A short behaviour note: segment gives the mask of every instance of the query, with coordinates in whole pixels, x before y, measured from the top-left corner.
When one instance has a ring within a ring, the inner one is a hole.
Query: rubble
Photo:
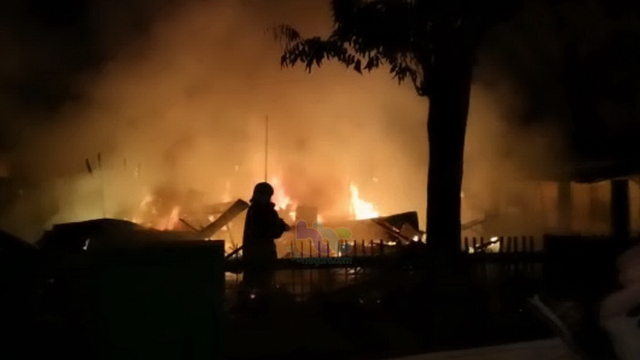
[[[197,233],[199,237],[204,239],[209,238],[213,236],[241,213],[248,209],[249,205],[245,200],[238,199],[229,206],[220,216],[208,225],[202,229]]]

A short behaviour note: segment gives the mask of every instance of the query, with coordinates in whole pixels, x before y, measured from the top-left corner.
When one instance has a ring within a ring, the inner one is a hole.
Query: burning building
[[[77,85],[82,96],[66,101],[59,111],[38,115],[38,122],[17,130],[15,145],[2,160],[2,167],[11,167],[12,182],[37,184],[20,197],[13,197],[0,216],[0,227],[33,242],[55,224],[106,218],[125,219],[154,229],[181,230],[201,229],[217,218],[210,206],[248,197],[255,183],[265,180],[265,170],[277,191],[274,200],[284,220],[294,222],[298,206],[317,207],[317,219],[326,224],[417,211],[420,227],[425,230],[427,147],[425,120],[429,105],[409,86],[395,86],[385,70],[362,76],[330,63],[314,76],[300,71],[282,71],[279,62],[281,51],[278,43],[266,37],[264,30],[278,23],[290,23],[305,33],[321,33],[331,25],[327,4],[286,0],[275,13],[269,2],[189,2],[172,9],[150,24],[147,32],[110,53],[109,59]],[[517,171],[502,166],[504,147],[519,145],[544,164],[563,152],[550,145],[557,141],[548,129],[513,132],[505,124],[512,119],[511,106],[518,103],[510,89],[479,83],[472,90],[466,150],[462,224],[488,219],[466,233],[490,236],[512,233],[527,234],[547,230],[551,222],[553,185],[527,185],[506,194],[517,182],[499,183]],[[242,214],[216,233],[230,244],[241,242]],[[269,117],[269,162],[265,169],[265,116]],[[551,139],[541,144],[524,142],[534,135]],[[487,68],[481,64],[478,69],[480,79]]]

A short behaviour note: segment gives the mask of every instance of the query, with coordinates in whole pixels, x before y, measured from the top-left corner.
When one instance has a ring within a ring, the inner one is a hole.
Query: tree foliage
[[[372,70],[384,65],[388,65],[392,76],[400,82],[411,81],[420,96],[430,96],[428,77],[434,64],[438,59],[438,53],[445,50],[456,53],[458,58],[465,58],[473,52],[486,29],[502,18],[509,8],[508,4],[516,1],[501,0],[489,2],[475,0],[332,0],[331,5],[334,27],[330,35],[326,38],[317,37],[303,38],[297,30],[288,25],[280,25],[274,29],[275,36],[284,42],[284,50],[281,60],[282,66],[293,66],[300,63],[310,72],[314,66],[320,66],[326,60],[336,60],[359,73]]]

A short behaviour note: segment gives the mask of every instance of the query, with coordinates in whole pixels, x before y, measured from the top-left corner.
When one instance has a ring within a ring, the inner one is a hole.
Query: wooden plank
[[[214,235],[237,216],[243,212],[249,207],[248,203],[240,199],[238,199],[219,217],[214,221],[198,232],[197,238],[209,238]]]

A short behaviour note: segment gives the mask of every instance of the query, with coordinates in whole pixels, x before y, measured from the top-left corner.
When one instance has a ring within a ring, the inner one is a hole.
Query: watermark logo
[[[310,228],[305,220],[301,220],[296,223],[295,230],[296,237],[292,244],[292,257],[333,256],[343,256],[349,254],[352,250],[352,245],[347,242],[352,237],[352,233],[350,229],[344,227],[333,229],[322,226],[320,222],[316,221]]]

